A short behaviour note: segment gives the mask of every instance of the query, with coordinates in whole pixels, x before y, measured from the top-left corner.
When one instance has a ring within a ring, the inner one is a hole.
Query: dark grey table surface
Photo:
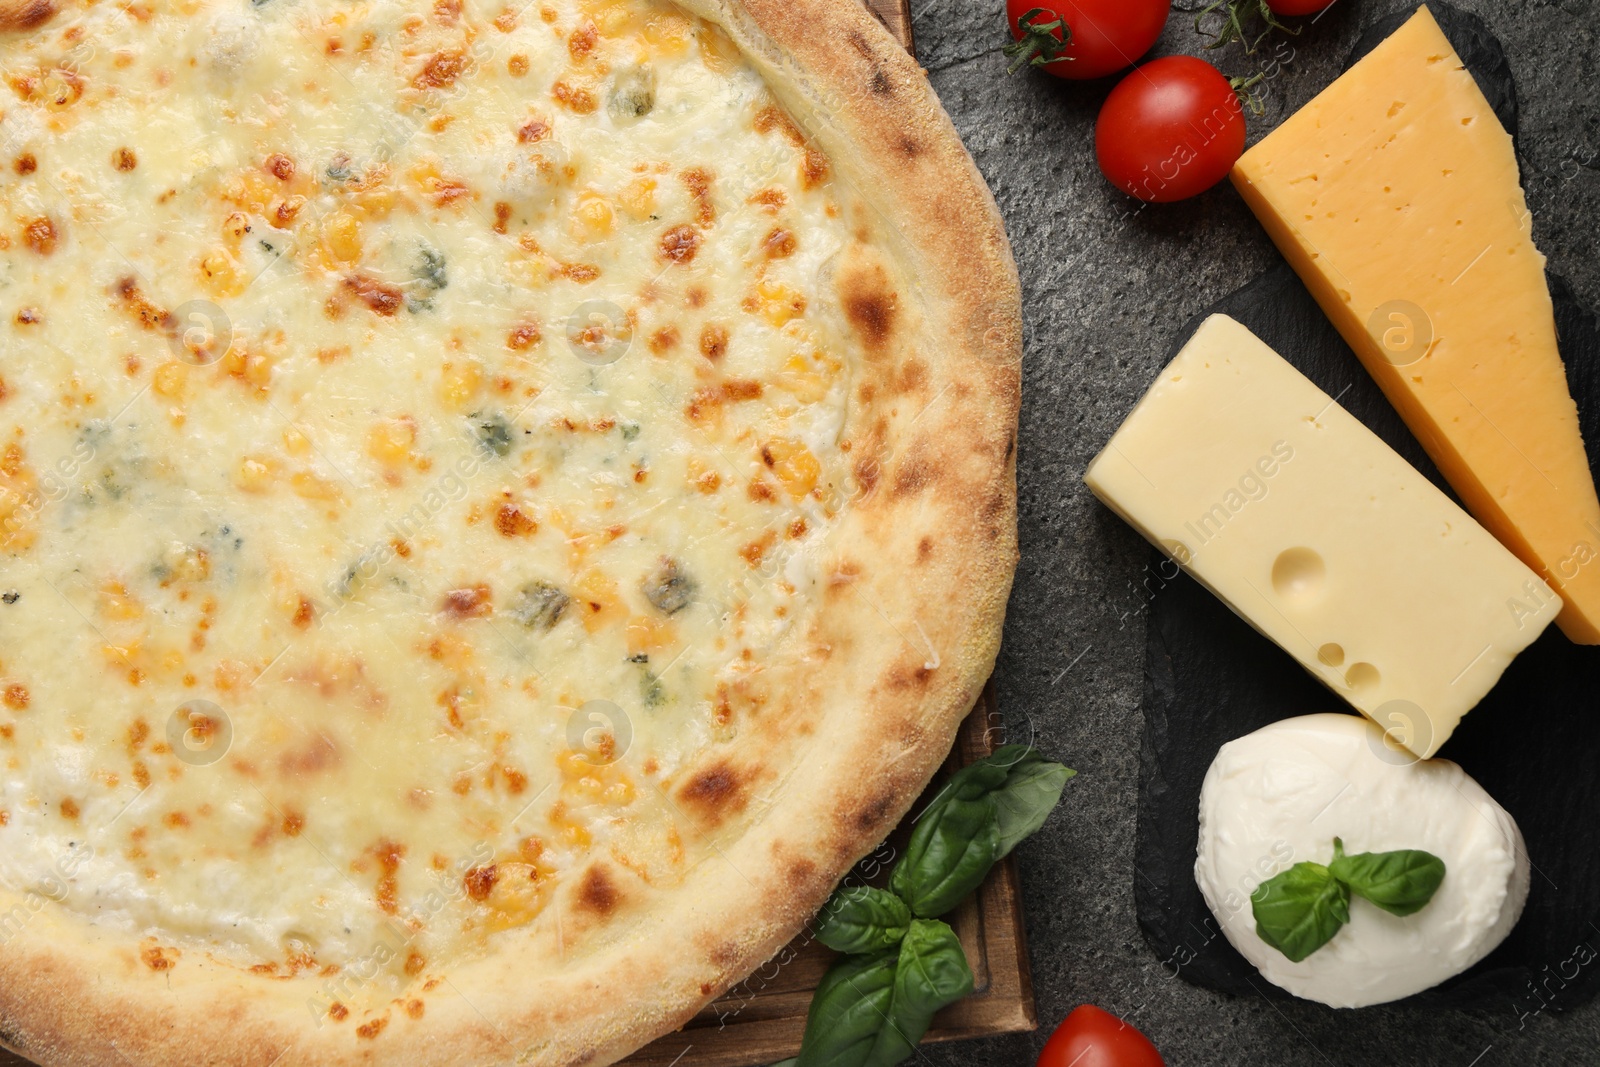
[[[1533,1001],[1482,1014],[1377,1008],[1341,1013],[1311,1003],[1225,998],[1174,979],[1145,944],[1135,921],[1133,887],[1144,631],[1141,593],[1132,585],[1148,557],[1145,543],[1096,502],[1080,482],[1085,466],[1147,387],[1186,320],[1280,259],[1241,199],[1225,185],[1190,203],[1140,210],[1105,183],[1093,162],[1093,121],[1111,84],[1068,84],[1037,74],[1006,78],[1000,0],[912,0],[919,57],[1001,205],[1023,278],[1027,338],[1019,458],[1021,559],[998,670],[1000,699],[1014,740],[1034,733],[1040,746],[1081,771],[1049,827],[1019,850],[1041,1027],[1040,1033],[924,1049],[919,1064],[981,1067],[1032,1064],[1051,1026],[1079,1003],[1091,1002],[1137,1022],[1175,1067],[1269,1064],[1477,1067],[1600,1064],[1600,1003],[1563,1014],[1523,1015]],[[1485,19],[1506,46],[1521,96],[1522,165],[1540,248],[1588,304],[1600,309],[1600,2],[1593,0],[1456,0]],[[1340,0],[1317,25],[1289,43],[1293,55],[1267,84],[1267,112],[1250,123],[1253,143],[1332,80],[1364,24],[1411,4]],[[1153,55],[1202,52],[1190,18],[1178,9]],[[1235,47],[1210,57],[1231,74],[1253,74],[1253,62]],[[1179,0],[1179,9],[1205,6],[1200,0]]]

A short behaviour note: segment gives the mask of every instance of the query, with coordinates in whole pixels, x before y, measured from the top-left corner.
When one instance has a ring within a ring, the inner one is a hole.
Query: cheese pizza
[[[0,1041],[39,1062],[68,1064],[607,1063],[672,1029],[791,939],[854,861],[885,837],[930,777],[993,665],[1015,558],[1014,438],[1019,388],[1019,286],[994,204],[920,70],[854,0],[5,0],[0,13]]]

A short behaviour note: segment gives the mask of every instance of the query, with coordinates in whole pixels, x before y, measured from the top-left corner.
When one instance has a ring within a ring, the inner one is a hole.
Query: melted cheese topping
[[[550,0],[530,6],[208,0],[115,4],[90,2],[5,51],[0,198],[0,376],[0,865],[7,880],[109,925],[269,972],[411,976],[481,949],[493,931],[528,923],[595,857],[610,856],[654,885],[672,885],[695,861],[666,794],[675,773],[737,730],[736,695],[806,610],[819,545],[848,498],[842,438],[851,348],[826,279],[851,240],[830,170],[720,33],[663,3]]]

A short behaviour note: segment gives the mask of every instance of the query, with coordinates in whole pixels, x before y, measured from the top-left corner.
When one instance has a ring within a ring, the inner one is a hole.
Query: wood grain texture
[[[916,51],[910,7],[910,0],[862,0],[866,5],[905,48],[915,56]]]

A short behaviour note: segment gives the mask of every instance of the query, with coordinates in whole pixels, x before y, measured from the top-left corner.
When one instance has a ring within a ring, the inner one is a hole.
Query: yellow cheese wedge
[[[1380,46],[1241,158],[1231,175],[1237,188],[1474,516],[1560,593],[1566,605],[1557,622],[1569,638],[1583,644],[1600,644],[1600,506],[1559,350],[1542,256],[1535,246],[1511,140],[1425,6]]]

